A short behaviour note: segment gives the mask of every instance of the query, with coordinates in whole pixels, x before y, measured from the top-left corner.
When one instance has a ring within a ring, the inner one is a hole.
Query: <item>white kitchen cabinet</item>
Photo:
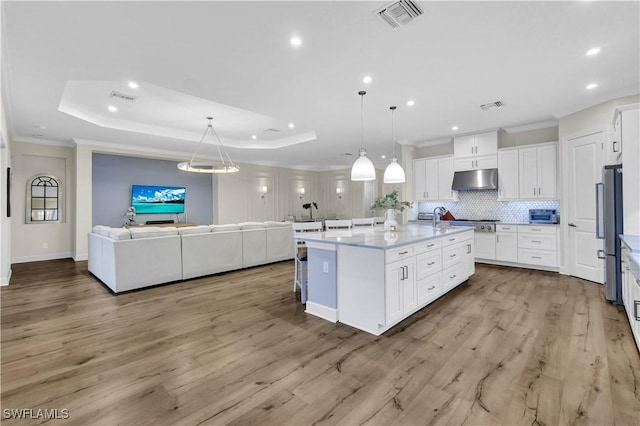
[[[442,268],[442,255],[441,250],[436,250],[429,252],[423,253],[416,256],[416,279],[420,280],[440,271]]]
[[[475,246],[475,258],[479,259],[483,259],[494,260],[496,257],[496,234],[492,232],[475,232],[474,240]]]
[[[386,324],[391,324],[401,319],[408,313],[414,310],[417,306],[417,299],[415,275],[415,256],[409,259],[396,261],[387,264],[385,274],[386,278],[385,287],[385,314]]]
[[[438,158],[438,200],[457,200],[457,191],[452,191],[452,185],[454,174],[453,156],[447,156],[445,157]]]
[[[622,282],[622,297],[623,303],[634,339],[640,352],[640,276],[635,276],[630,268],[629,257],[631,253],[623,244],[621,252]]]
[[[497,168],[497,159],[498,135],[496,131],[464,136],[454,138],[454,170],[459,171]]]
[[[438,157],[418,159],[414,160],[414,201],[438,201],[457,200],[457,191],[452,191],[451,187],[453,179],[453,156],[445,156],[443,157]]]
[[[519,149],[519,160],[518,164],[519,174],[519,199],[553,199],[557,198],[557,143],[551,143]]]
[[[558,267],[558,250],[557,246],[558,236],[558,226],[518,225],[518,263],[528,264],[547,267]]]
[[[496,225],[496,260],[510,262],[518,262],[518,240],[517,225]]]
[[[470,276],[475,273],[475,243],[474,239],[469,238],[468,240],[462,242],[462,263],[463,275]]]
[[[498,153],[498,200],[512,200],[519,199],[519,149],[500,149]]]
[[[626,234],[640,234],[640,191],[637,186],[640,181],[640,104],[633,104],[620,107],[616,110],[614,117],[616,129],[616,137],[619,148],[622,152],[623,175],[623,216],[624,230]]]

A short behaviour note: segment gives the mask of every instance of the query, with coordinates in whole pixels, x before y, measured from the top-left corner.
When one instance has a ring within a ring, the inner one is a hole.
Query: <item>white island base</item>
[[[370,230],[365,233],[355,232],[335,237],[329,231],[315,237],[300,236],[309,246],[319,250],[309,249],[309,299],[307,303],[307,312],[329,320],[338,321],[375,335],[379,335],[465,281],[475,272],[473,243],[474,233],[467,228],[432,229],[428,227],[409,227],[395,235],[393,242],[383,239],[384,233],[380,230]],[[330,252],[334,253],[335,265],[313,258],[325,255]]]

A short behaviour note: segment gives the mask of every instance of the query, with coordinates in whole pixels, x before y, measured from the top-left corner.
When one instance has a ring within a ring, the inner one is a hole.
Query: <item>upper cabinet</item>
[[[457,200],[457,191],[452,191],[453,171],[453,156],[445,156],[443,157],[438,157],[418,159],[414,160],[414,201],[446,201]]]
[[[498,200],[512,200],[519,199],[519,149],[502,149],[498,151]]]
[[[551,143],[519,149],[518,173],[519,175],[519,199],[553,199],[557,198],[557,143]]]
[[[614,116],[617,149],[622,151],[623,177],[623,210],[624,230],[626,234],[640,234],[640,192],[637,185],[640,181],[640,143],[640,104],[632,104],[618,107]]]
[[[463,136],[454,138],[454,171],[497,168],[497,158],[498,136],[497,130],[480,134]]]

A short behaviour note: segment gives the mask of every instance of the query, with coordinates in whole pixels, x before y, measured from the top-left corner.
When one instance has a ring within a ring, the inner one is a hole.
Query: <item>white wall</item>
[[[71,257],[73,249],[73,231],[75,224],[75,213],[72,206],[75,190],[75,177],[73,160],[74,148],[68,147],[12,141],[12,212],[11,223],[13,236],[11,245],[12,263]],[[62,184],[63,207],[62,214],[63,222],[39,223],[32,224],[26,223],[26,196],[28,179],[37,174],[52,175],[60,179]]]

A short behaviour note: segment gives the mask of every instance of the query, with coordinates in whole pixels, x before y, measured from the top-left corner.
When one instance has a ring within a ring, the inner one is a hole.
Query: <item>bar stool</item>
[[[350,219],[340,219],[338,220],[325,220],[325,228],[326,230],[333,229],[351,229],[353,225],[352,220]]]
[[[294,238],[294,254],[295,266],[293,290],[294,294],[299,286],[301,290],[301,303],[305,304],[307,300],[307,251],[306,244],[302,241]],[[298,234],[312,232],[321,233],[323,225],[322,222],[299,222],[297,223],[293,223],[292,226],[294,237]]]
[[[354,228],[359,227],[373,227],[375,222],[374,221],[374,217],[371,217],[367,218],[353,218],[352,220],[352,224]]]

